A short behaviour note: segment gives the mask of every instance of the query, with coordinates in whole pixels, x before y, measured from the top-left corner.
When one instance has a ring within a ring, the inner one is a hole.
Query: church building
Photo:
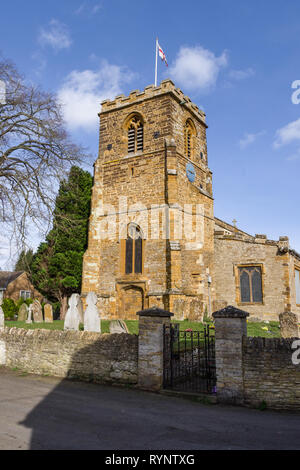
[[[94,166],[94,179],[88,245],[83,264],[82,295],[83,299],[89,292],[95,292],[98,298],[98,307],[102,318],[136,319],[136,312],[141,309],[156,306],[172,311],[177,319],[201,320],[216,310],[230,304],[248,311],[252,317],[277,320],[279,313],[290,310],[300,315],[300,255],[290,249],[287,237],[282,237],[277,241],[268,240],[265,235],[252,236],[213,216],[212,174],[208,165],[205,114],[170,80],[163,80],[159,86],[150,85],[142,91],[135,90],[127,97],[119,95],[113,101],[104,100],[100,114],[99,154]]]

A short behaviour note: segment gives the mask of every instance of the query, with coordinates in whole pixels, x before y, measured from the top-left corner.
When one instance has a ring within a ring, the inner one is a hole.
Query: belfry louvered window
[[[188,159],[192,159],[193,155],[193,136],[195,135],[195,131],[190,121],[191,120],[188,120],[185,125],[184,133],[185,143],[185,154]]]
[[[130,121],[129,123],[128,130],[128,153],[134,153],[139,151],[143,151],[143,124],[138,116],[134,116]]]
[[[262,290],[262,274],[260,266],[245,266],[243,267],[239,267],[239,273],[240,295],[240,301],[243,303],[262,303],[263,299]]]

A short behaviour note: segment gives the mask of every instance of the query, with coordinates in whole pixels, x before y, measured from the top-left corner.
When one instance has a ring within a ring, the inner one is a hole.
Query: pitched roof
[[[24,271],[12,272],[4,271],[0,271],[0,289],[6,289],[8,285],[9,284],[22,274],[24,273]]]
[[[222,228],[231,232],[233,233],[231,234],[239,233],[244,236],[254,239],[256,237],[254,237],[246,232],[243,231],[237,227],[234,226],[216,217],[214,217],[215,223],[217,226],[222,227]]]

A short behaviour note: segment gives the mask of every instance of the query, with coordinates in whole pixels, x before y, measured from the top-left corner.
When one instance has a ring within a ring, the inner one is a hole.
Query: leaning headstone
[[[25,302],[20,307],[18,313],[18,321],[22,321],[23,322],[27,320],[28,316],[28,307]]]
[[[30,304],[28,310],[28,316],[26,322],[27,324],[31,324],[32,322],[32,304]]]
[[[64,330],[75,330],[75,331],[79,330],[79,325],[81,321],[80,314],[78,307],[79,300],[80,298],[79,294],[72,294],[68,301],[68,305],[69,305],[68,309],[66,313],[64,324]]]
[[[109,329],[111,334],[118,333],[116,334],[124,333],[128,333],[128,329],[126,323],[122,320],[113,320],[110,322]]]
[[[36,298],[31,305],[32,307],[33,321],[37,323],[42,323],[43,321],[42,307],[40,303]]]
[[[44,319],[45,323],[53,323],[53,309],[51,304],[45,304],[44,309]]]
[[[101,332],[101,322],[97,306],[97,297],[95,293],[93,292],[89,292],[86,299],[87,305],[87,307],[84,314],[84,329],[85,331],[96,332]]]
[[[284,312],[279,315],[280,329],[280,333],[282,338],[292,338],[299,337],[299,332],[297,315],[291,312]]]

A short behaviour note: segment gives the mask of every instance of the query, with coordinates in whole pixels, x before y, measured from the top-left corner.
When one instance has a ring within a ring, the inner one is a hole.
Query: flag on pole
[[[157,67],[158,53],[160,57],[165,63],[167,67],[168,66],[166,58],[166,56],[158,42],[158,38],[156,38],[155,55],[155,86],[157,86]]]
[[[166,56],[161,47],[158,43],[157,43],[159,55],[163,62],[164,61],[166,65],[167,66],[168,66],[167,59],[166,61]]]

